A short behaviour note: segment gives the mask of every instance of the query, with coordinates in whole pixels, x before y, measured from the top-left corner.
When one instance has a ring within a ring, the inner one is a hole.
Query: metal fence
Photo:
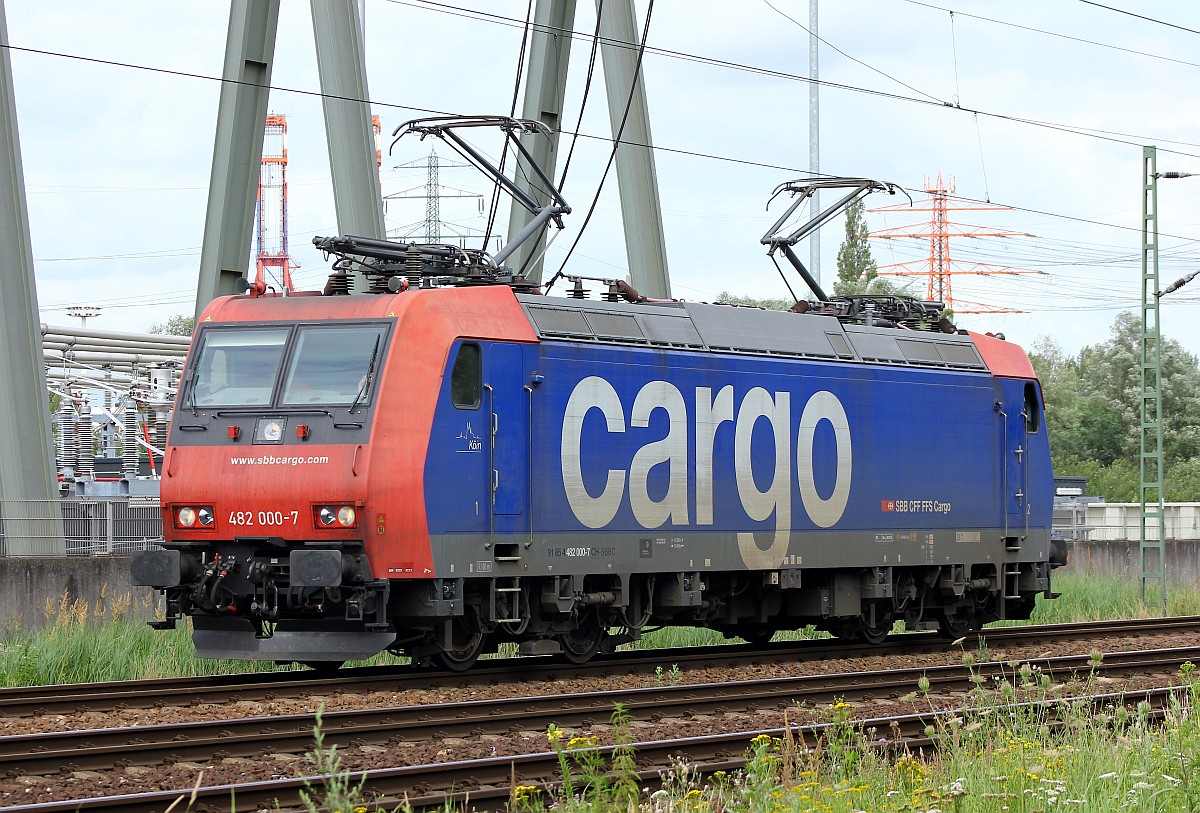
[[[1141,506],[1136,503],[1109,503],[1093,501],[1087,503],[1069,504],[1064,503],[1056,504],[1054,512],[1054,530],[1067,538],[1083,542],[1100,542],[1139,541],[1141,532]],[[1200,503],[1166,503],[1164,507],[1163,524],[1166,539],[1177,540],[1200,540]],[[1149,533],[1157,537],[1157,528],[1151,524]]]
[[[44,501],[0,500],[0,556],[44,556],[125,554],[154,547],[162,543],[161,508],[155,498],[127,499],[68,499]],[[1059,504],[1055,509],[1054,530],[1069,539],[1091,542],[1134,540],[1139,538],[1140,509],[1137,504],[1092,503],[1067,506]],[[1200,503],[1166,504],[1165,524],[1167,539],[1200,540]]]
[[[151,548],[162,542],[161,508],[155,500],[96,499],[92,500],[0,500],[0,556],[78,556],[124,554]]]

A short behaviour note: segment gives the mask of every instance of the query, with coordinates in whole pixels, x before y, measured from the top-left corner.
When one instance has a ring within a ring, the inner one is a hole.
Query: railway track
[[[749,663],[762,664],[870,655],[900,655],[929,653],[945,649],[949,643],[933,632],[890,635],[886,642],[875,646],[825,639],[773,643],[766,646],[736,645],[620,651],[583,665],[564,664],[545,657],[500,658],[483,662],[468,673],[442,673],[416,669],[405,665],[340,670],[335,673],[300,671],[0,689],[0,718],[39,715],[56,715],[173,705],[222,704],[307,695],[361,691],[450,688],[544,679],[616,676],[643,676],[664,665],[715,667]],[[967,634],[961,646],[975,648],[982,639],[988,646],[1063,641],[1124,634],[1147,635],[1195,631],[1200,641],[1200,616],[1142,619],[1015,627],[1000,627]]]
[[[366,778],[364,789],[383,810],[405,801],[417,809],[443,809],[447,802],[468,804],[476,811],[505,810],[515,783],[546,787],[558,780],[559,753],[547,750],[533,754],[452,761],[349,773],[347,777],[352,786]],[[235,809],[270,809],[285,813],[298,809],[299,792],[321,784],[322,777],[303,777],[295,779],[285,779],[32,804],[0,808],[7,813],[158,813],[181,801],[184,809],[215,812]],[[765,728],[691,737],[635,742],[630,747],[636,752],[639,784],[654,788],[664,770],[682,755],[701,775],[740,769],[746,764],[745,752],[752,738],[761,734],[782,738],[788,732],[809,747],[816,745],[829,724]],[[861,725],[890,733],[886,746],[932,749],[937,742],[926,734],[930,726],[958,712],[949,710],[863,719]],[[1098,706],[1135,700],[1148,702],[1151,716],[1158,716],[1179,688],[1165,687],[1140,692],[1133,696],[1111,693],[1082,698]],[[612,746],[594,749],[602,759],[612,759]]]
[[[544,732],[551,722],[566,730],[585,731],[607,720],[615,703],[621,702],[635,720],[656,720],[663,726],[675,720],[721,720],[726,730],[718,734],[641,743],[636,748],[647,779],[665,764],[666,754],[682,753],[714,770],[736,768],[751,737],[772,728],[762,720],[780,721],[784,709],[793,709],[793,720],[803,707],[822,707],[838,698],[860,703],[912,694],[922,676],[928,680],[928,711],[890,716],[870,723],[911,745],[918,744],[940,698],[962,695],[978,682],[1017,676],[1016,664],[995,662],[975,665],[814,676],[718,684],[660,687],[550,697],[520,698],[325,714],[323,722],[326,744],[375,746],[379,751],[396,751],[398,743],[451,738],[511,737],[517,731],[533,732],[545,747]],[[314,714],[284,717],[0,738],[0,761],[12,773],[66,772],[148,762],[199,761],[231,756],[261,756],[266,741],[273,750],[303,752],[311,748]],[[556,754],[516,754],[370,771],[369,789],[384,796],[403,794],[435,804],[445,801],[451,788],[459,795],[471,790],[474,805],[483,793],[496,800],[506,799],[513,777],[523,784],[547,781],[557,769]],[[1089,656],[1070,656],[1022,661],[1061,681],[1076,674],[1119,679],[1141,674],[1170,675],[1184,662],[1200,660],[1199,646],[1180,649],[1109,653],[1098,664]],[[142,811],[164,809],[181,791],[172,794],[152,793],[14,807],[10,810]],[[278,780],[237,785],[237,804],[295,804],[303,780]],[[196,790],[199,809],[227,810],[230,788],[218,785]],[[819,735],[820,725],[809,727],[811,736]]]
[[[585,729],[606,721],[616,703],[622,703],[635,719],[657,721],[664,719],[782,711],[799,703],[828,704],[840,699],[860,702],[882,696],[893,700],[914,691],[923,676],[930,682],[930,693],[946,694],[971,690],[974,678],[1013,677],[1013,667],[992,661],[969,670],[961,666],[886,670],[864,673],[805,676],[712,684],[643,688],[569,695],[494,699],[415,706],[323,713],[321,722],[327,743],[343,747],[351,743],[387,746],[402,742],[481,736],[502,736],[521,731],[544,732],[551,723],[569,729]],[[34,734],[0,737],[0,761],[6,772],[21,774],[106,769],[115,763],[145,765],[166,762],[195,762],[224,757],[256,757],[267,751],[305,753],[311,746],[316,714],[293,715]],[[1128,677],[1134,671],[1173,673],[1186,661],[1200,661],[1200,648],[1113,653],[1094,666],[1088,656],[1070,656],[1022,661],[1060,680],[1079,673]]]

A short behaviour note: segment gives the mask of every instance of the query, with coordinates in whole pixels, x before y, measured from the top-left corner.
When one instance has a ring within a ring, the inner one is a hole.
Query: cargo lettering
[[[842,518],[848,501],[852,474],[852,448],[849,424],[843,405],[831,391],[817,391],[806,401],[793,436],[791,392],[771,392],[759,387],[748,390],[735,410],[733,386],[728,384],[714,394],[709,386],[695,388],[695,505],[697,526],[714,524],[714,450],[717,432],[723,424],[731,422],[734,434],[734,481],[742,508],[751,520],[763,522],[775,515],[775,533],[764,551],[751,533],[739,533],[739,546],[748,567],[777,567],[787,553],[792,523],[792,442],[795,437],[796,481],[802,504],[809,519],[819,527],[830,528]],[[627,432],[626,414],[616,389],[604,378],[590,376],[577,383],[567,402],[562,429],[561,460],[563,480],[570,509],[581,524],[592,529],[604,528],[614,519],[627,490],[634,519],[644,528],[690,524],[688,484],[689,465],[688,437],[692,429],[683,393],[671,383],[659,380],[647,382],[636,395],[629,414],[629,426],[646,428],[655,410],[665,411],[669,427],[664,438],[645,443],[633,454],[628,469],[608,469],[603,489],[594,497],[583,484],[582,438],[584,421],[591,409],[600,410],[610,436]],[[821,497],[815,483],[813,446],[820,422],[829,421],[836,443],[834,488],[828,497]],[[753,475],[753,432],[759,421],[767,421],[773,433],[775,457],[771,481],[761,490]],[[666,492],[660,501],[652,499],[648,489],[649,471],[660,463],[669,466]]]

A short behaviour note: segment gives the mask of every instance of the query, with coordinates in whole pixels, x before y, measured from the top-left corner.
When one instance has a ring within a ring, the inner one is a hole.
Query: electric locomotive
[[[662,625],[703,626],[754,641],[810,624],[865,642],[880,642],[898,621],[955,636],[994,619],[1028,617],[1038,594],[1052,598],[1051,571],[1065,556],[1051,542],[1052,474],[1040,387],[1024,351],[1000,338],[954,330],[935,304],[890,297],[826,297],[785,312],[713,304],[645,300],[624,281],[572,277],[568,296],[551,296],[480,252],[341,236],[313,241],[339,259],[325,293],[277,295],[260,287],[212,302],[200,317],[176,403],[161,477],[165,547],[134,558],[134,581],[164,592],[168,627],[189,616],[198,656],[337,664],[387,650],[461,670],[502,643],[579,662]],[[800,234],[763,238],[819,290],[790,249]],[[351,297],[349,270],[363,270],[371,292]],[[890,186],[843,178],[856,195]],[[815,185],[781,186],[803,199]]]

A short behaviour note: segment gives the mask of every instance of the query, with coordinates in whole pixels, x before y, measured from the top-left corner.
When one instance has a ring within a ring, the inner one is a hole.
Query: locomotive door
[[[1020,380],[1004,379],[998,382],[999,386],[996,408],[1002,422],[1003,491],[1002,495],[1005,513],[1005,542],[1008,549],[1017,549],[1027,534],[1029,513],[1028,498],[1028,488],[1029,454],[1027,410],[1025,388]]]
[[[490,416],[491,501],[493,518],[522,515],[527,501],[529,468],[528,457],[528,404],[522,365],[521,349],[517,346],[497,343],[488,348],[486,388],[490,396]],[[499,528],[501,532],[514,529]]]

